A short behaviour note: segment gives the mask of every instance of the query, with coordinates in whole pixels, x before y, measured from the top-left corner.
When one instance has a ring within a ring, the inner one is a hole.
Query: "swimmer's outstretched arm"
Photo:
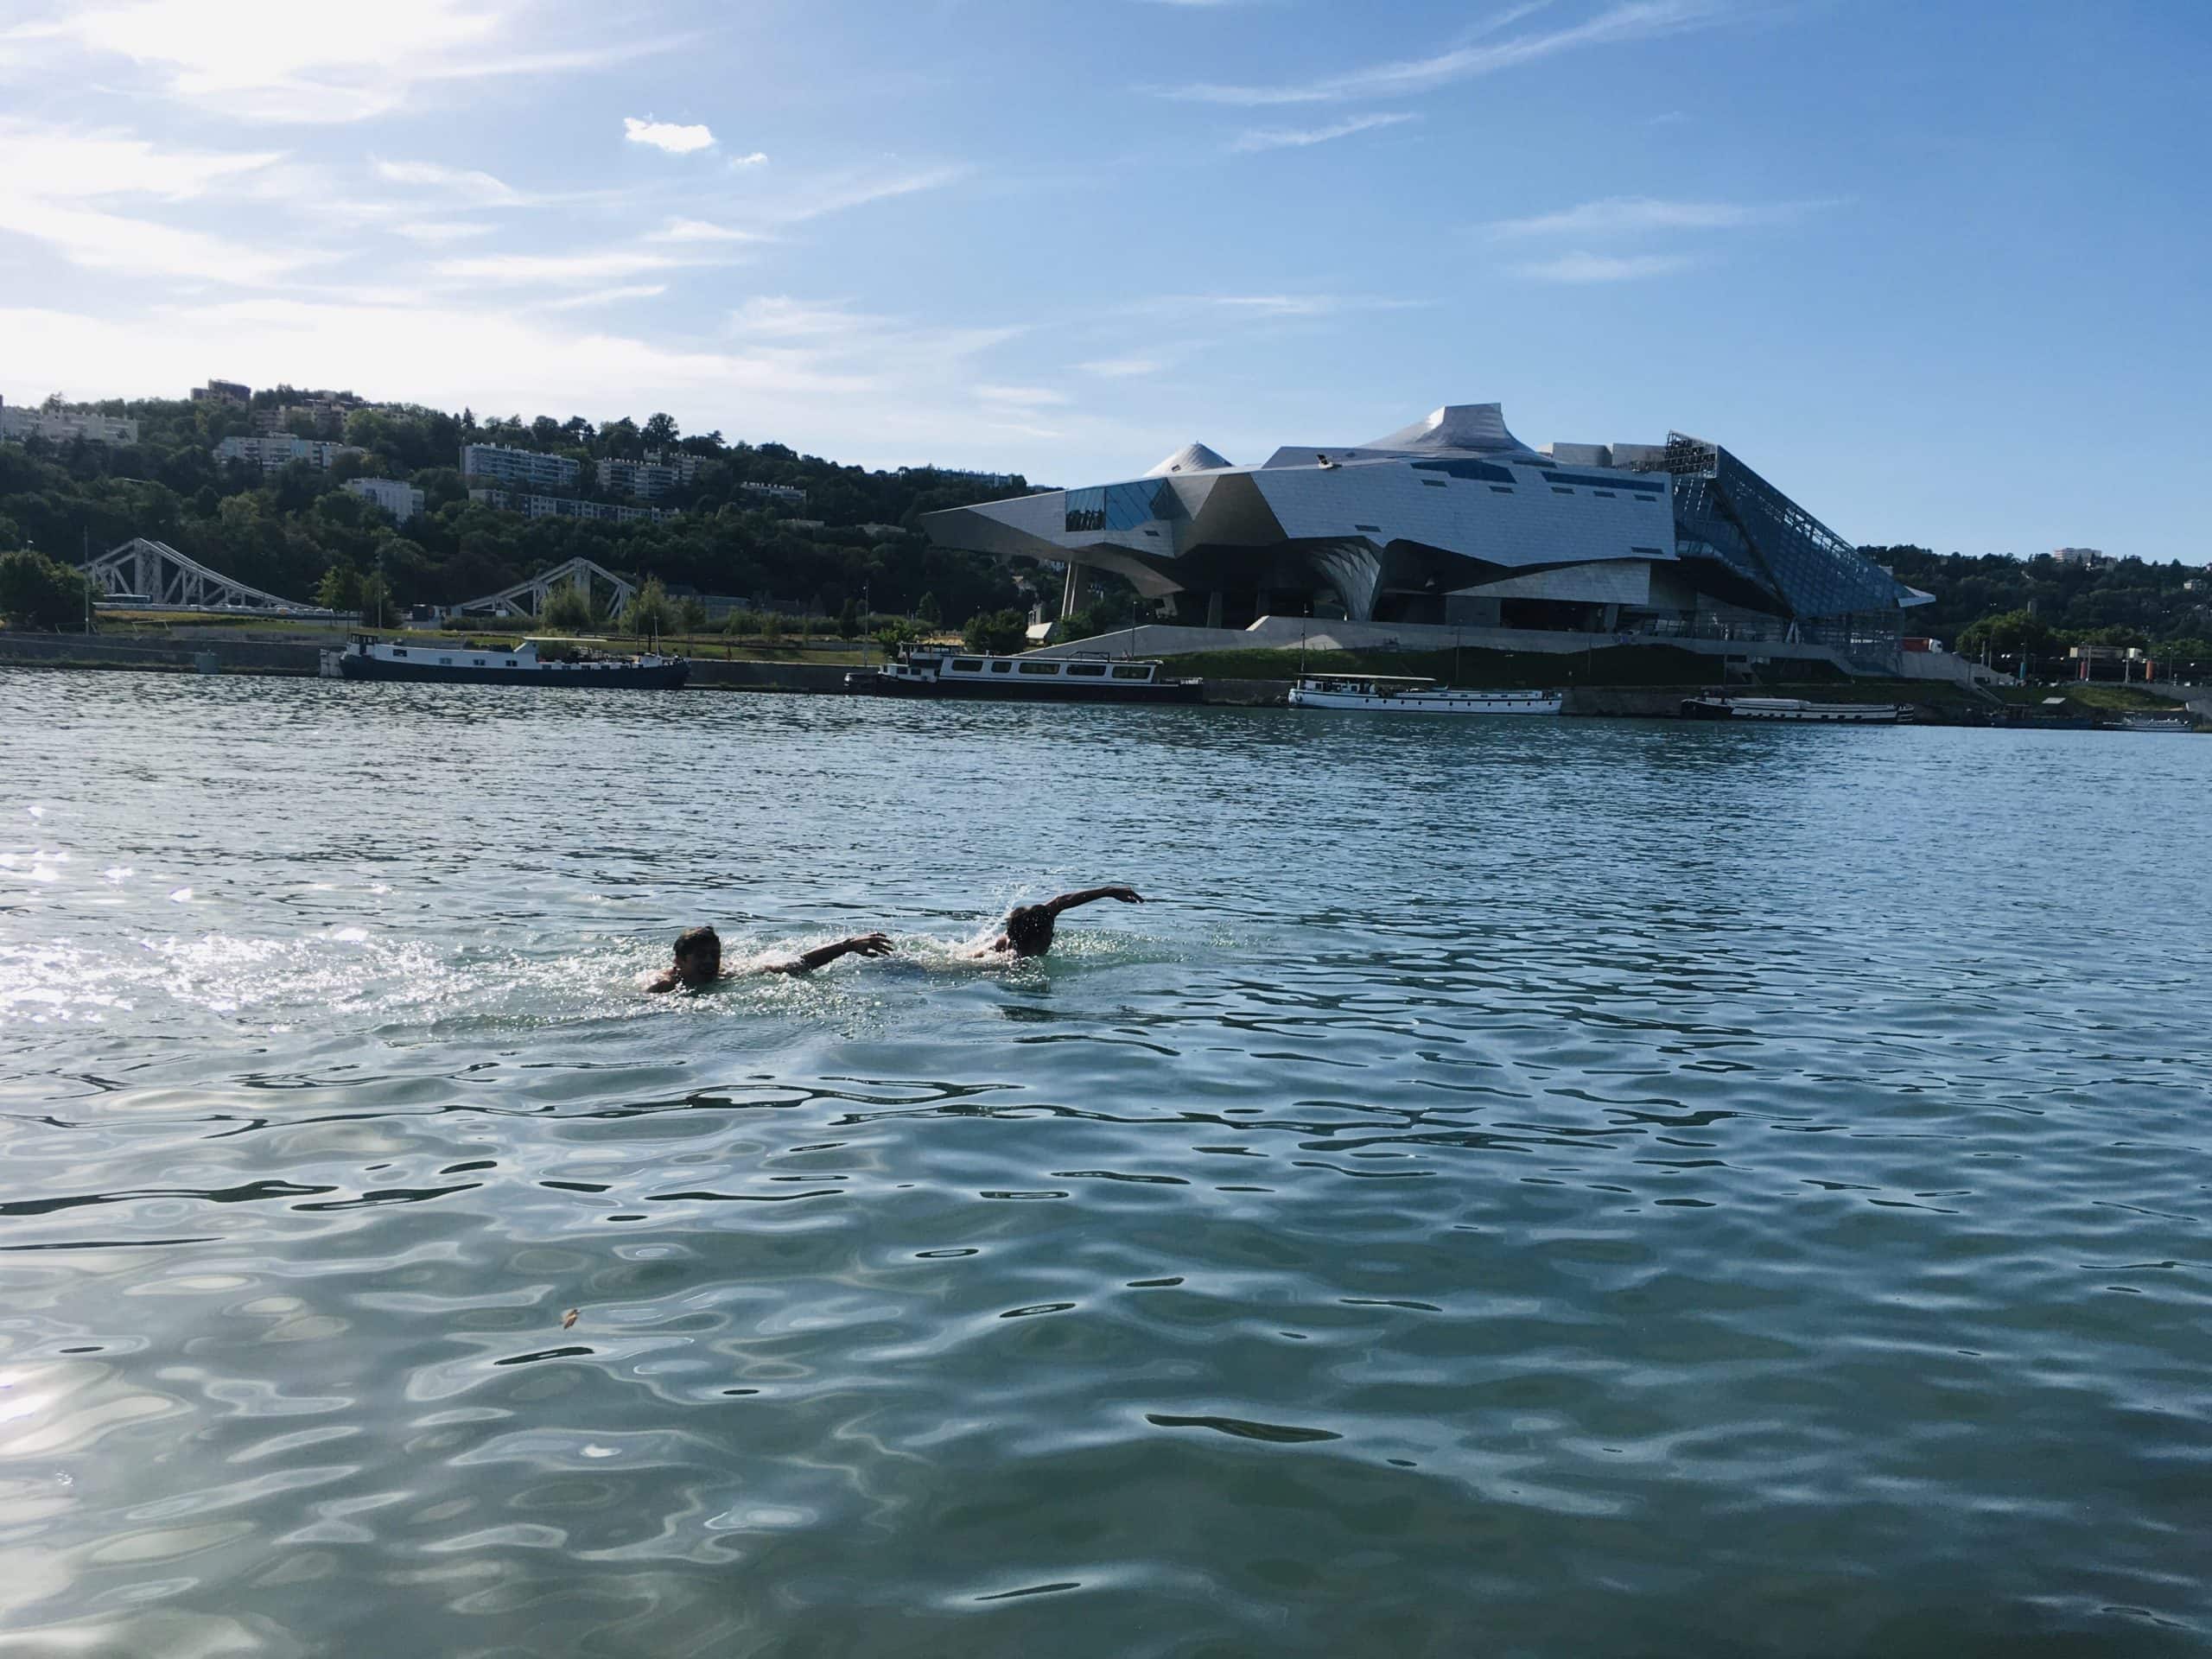
[[[1126,886],[1105,886],[1064,893],[1046,902],[1042,907],[1056,917],[1067,910],[1102,899],[1111,899],[1126,903],[1142,903],[1141,896],[1133,888]]]
[[[761,971],[787,974],[807,974],[849,954],[878,957],[893,954],[894,948],[889,938],[881,931],[854,937],[806,951],[791,961],[766,965]]]

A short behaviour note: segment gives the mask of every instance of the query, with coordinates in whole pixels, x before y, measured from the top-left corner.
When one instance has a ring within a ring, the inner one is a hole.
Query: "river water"
[[[1427,723],[1268,710],[1049,709],[718,694],[573,694],[0,671],[0,1630],[7,1653],[1034,1655],[2190,1652],[2212,1646],[2212,1065],[2204,1054],[2210,743],[2174,737],[1527,720]],[[882,926],[900,957],[660,999],[632,986],[698,920],[741,956]],[[978,966],[955,954],[1015,899],[1116,880],[1150,900],[1075,912],[1045,962]]]

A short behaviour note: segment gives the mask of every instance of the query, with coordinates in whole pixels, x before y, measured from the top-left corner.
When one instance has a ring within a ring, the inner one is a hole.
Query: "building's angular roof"
[[[1511,434],[1505,425],[1500,403],[1441,406],[1417,422],[1358,446],[1360,450],[1426,454],[1515,454],[1533,457],[1534,452]]]
[[[1234,465],[1206,444],[1193,442],[1165,457],[1142,475],[1148,478],[1227,469]]]

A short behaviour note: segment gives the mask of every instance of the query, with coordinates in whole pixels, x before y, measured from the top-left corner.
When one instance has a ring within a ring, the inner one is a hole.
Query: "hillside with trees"
[[[871,471],[799,454],[778,443],[726,443],[718,432],[685,437],[665,414],[639,423],[480,418],[412,406],[364,406],[321,425],[303,413],[289,422],[299,435],[337,438],[364,449],[322,471],[298,461],[266,477],[254,462],[218,461],[213,448],[224,437],[253,433],[251,410],[209,400],[108,401],[91,407],[139,420],[137,444],[0,442],[0,550],[28,546],[71,563],[138,535],[161,541],[246,584],[300,600],[381,587],[397,604],[451,604],[494,592],[577,556],[668,585],[834,616],[864,595],[874,612],[912,613],[926,594],[956,619],[1022,603],[1014,577],[995,560],[930,548],[915,526],[921,513],[1021,492],[1027,485],[921,468]],[[587,495],[626,501],[593,490],[592,461],[669,449],[699,458],[696,476],[651,504],[677,512],[655,523],[535,518],[471,500],[457,466],[461,445],[499,443],[576,460]],[[404,525],[342,486],[360,475],[403,480],[423,490],[426,507]],[[795,486],[807,495],[803,513],[765,505],[743,485]],[[282,386],[254,394],[255,410],[274,409],[313,396]]]
[[[1909,585],[1935,596],[1935,603],[1907,613],[1910,631],[1939,638],[1966,655],[2028,653],[2033,658],[2060,655],[2074,643],[2145,647],[2177,670],[2212,671],[2212,569],[2122,558],[2095,563],[2068,562],[2046,554],[2025,561],[2001,556],[1938,555],[1914,545],[1860,549]]]

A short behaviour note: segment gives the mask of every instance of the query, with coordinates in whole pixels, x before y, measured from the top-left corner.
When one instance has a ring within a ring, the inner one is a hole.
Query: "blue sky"
[[[1449,402],[1498,400],[1525,442],[1656,440],[1671,427],[1724,442],[1852,538],[1981,552],[2088,544],[2155,559],[2212,560],[2211,4],[1888,3],[1871,0],[1550,0],[1358,6],[1321,0],[834,0],[585,4],[569,0],[384,0],[370,8],[268,0],[5,0],[0,29],[0,396],[175,394],[211,373],[524,416],[673,413],[683,425],[876,465],[936,461],[1070,483],[1132,475],[1193,437],[1247,461],[1284,442],[1351,443]]]

